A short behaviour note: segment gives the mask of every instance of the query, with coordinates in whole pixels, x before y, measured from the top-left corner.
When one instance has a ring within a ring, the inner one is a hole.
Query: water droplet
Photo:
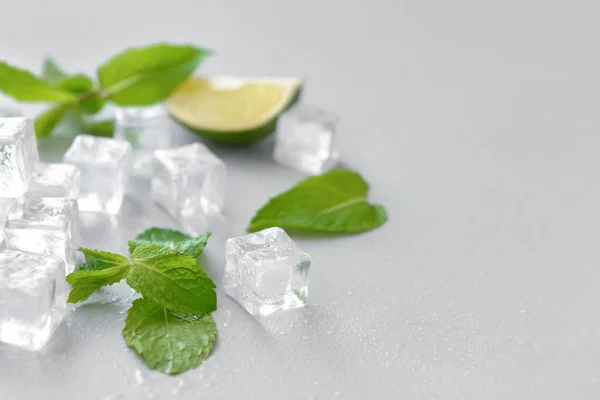
[[[308,340],[310,338],[307,336],[302,336],[303,341],[304,340]]]
[[[336,392],[338,391],[334,392],[334,397],[341,397],[343,396],[343,392]]]
[[[184,383],[183,379],[179,378],[178,382],[178,386],[172,390],[172,393],[173,395],[177,395],[181,389],[183,387]]]
[[[135,372],[135,374],[136,386],[140,386],[144,381],[144,377],[142,371],[138,369]]]

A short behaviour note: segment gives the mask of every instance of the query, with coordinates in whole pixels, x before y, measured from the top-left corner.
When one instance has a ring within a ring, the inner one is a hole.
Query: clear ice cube
[[[117,109],[116,114],[115,138],[119,139],[126,140],[132,145],[133,151],[133,166],[132,170],[135,175],[150,176],[152,167],[152,151],[155,149],[165,149],[171,147],[171,141],[170,122],[167,114],[165,110],[162,106],[151,106],[149,107],[126,107]]]
[[[168,150],[154,150],[152,186],[152,199],[164,208],[172,215],[176,217],[202,213],[211,214],[220,213],[224,203],[226,180],[226,168],[224,163],[205,146],[199,143]]]
[[[36,167],[31,179],[27,196],[52,197],[59,197],[77,199],[79,194],[80,178],[79,170],[76,166],[69,164],[53,164],[39,163]]]
[[[4,106],[0,107],[0,118],[11,118],[22,117],[23,115],[22,110],[18,108],[14,107],[9,107]]]
[[[283,229],[274,227],[247,235],[228,239],[226,245],[226,263],[224,281],[224,286],[228,294],[236,300],[251,314],[265,316],[278,311],[287,310],[304,306],[308,295],[308,275],[311,262],[310,256],[299,248]]]
[[[22,195],[27,191],[29,183],[34,167],[39,160],[33,125],[32,121],[24,118],[0,118],[0,197],[9,198],[14,198]]]
[[[74,255],[79,239],[78,212],[77,202],[73,199],[59,198],[29,197],[22,197],[15,201],[6,219],[5,228],[6,248],[41,255],[53,256],[63,260],[68,273],[74,269]]]
[[[80,210],[85,211],[101,212],[114,215],[120,210],[123,200],[130,171],[132,150],[130,145],[127,141],[83,135],[78,135],[68,150],[63,159],[65,163],[72,164],[79,168],[81,176],[80,194],[78,200]]]
[[[338,117],[325,111],[304,105],[299,105],[282,115],[278,121],[273,158],[279,164],[300,170],[310,174],[318,174],[334,167],[338,159],[338,154],[334,148],[334,138]]]
[[[36,255],[12,250],[5,250],[0,253],[0,341],[6,343],[23,347],[29,350],[39,350],[48,342],[57,326],[65,315],[66,303],[65,267],[62,260],[53,257]]]
[[[0,251],[6,249],[5,236],[4,229],[7,216],[15,201],[15,199],[7,198],[0,198]]]

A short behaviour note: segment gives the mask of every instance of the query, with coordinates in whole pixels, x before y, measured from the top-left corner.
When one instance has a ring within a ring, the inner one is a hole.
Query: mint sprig
[[[367,231],[383,225],[387,219],[387,213],[383,206],[368,203],[368,184],[358,173],[345,169],[336,169],[320,175],[310,177],[300,182],[287,191],[273,198],[257,212],[251,221],[248,230],[255,231],[276,226],[281,228],[303,232],[320,232],[349,233]]]
[[[217,302],[214,283],[199,266],[196,261],[206,245],[210,232],[194,238],[177,231],[152,227],[130,242],[130,259],[120,255],[98,250],[80,248],[86,260],[79,270],[68,275],[67,280],[72,286],[68,301],[74,303],[86,300],[100,288],[124,280],[144,298],[134,301],[128,313],[123,335],[128,345],[141,356],[150,367],[168,374],[177,374],[199,365],[211,352],[216,336],[216,327],[210,313],[216,310]]]
[[[66,73],[51,59],[45,60],[41,77],[37,77],[32,73],[0,61],[0,91],[18,101],[50,103],[49,109],[41,114],[36,121],[36,136],[47,137],[70,114],[74,114],[77,124],[75,128],[81,132],[106,136],[107,130],[111,125],[104,124],[101,130],[95,130],[88,122],[86,115],[94,115],[101,111],[106,103],[110,102],[122,106],[144,106],[159,102],[172,93],[212,52],[206,49],[191,45],[176,45],[160,43],[148,46],[128,49],[114,56],[100,66],[97,71],[97,82],[87,75]]]

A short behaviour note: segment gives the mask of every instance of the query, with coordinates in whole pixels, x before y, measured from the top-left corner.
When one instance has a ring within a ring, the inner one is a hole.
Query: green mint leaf
[[[90,271],[102,270],[121,266],[125,265],[129,265],[129,260],[125,257],[118,254],[97,250],[84,248],[78,248],[84,254],[85,260],[85,265],[80,266],[79,270]]]
[[[95,270],[80,270],[67,275],[66,281],[73,286],[69,294],[68,301],[70,303],[75,303],[86,300],[95,292],[104,286],[111,285],[120,281],[126,277],[127,272],[129,269],[129,264]]]
[[[387,213],[382,205],[372,205],[367,202],[368,185],[358,173],[344,169],[336,169],[321,175],[311,177],[300,182],[289,190],[273,198],[259,210],[250,222],[249,231],[255,231],[276,226],[283,228],[302,231],[345,232],[358,232],[370,230],[380,226],[387,221]]]
[[[91,115],[97,114],[99,112],[105,107],[106,101],[99,93],[89,92],[89,95],[85,97],[80,101],[79,108],[84,114]]]
[[[196,263],[196,259],[188,255],[180,255],[168,248],[151,244],[137,246],[133,252],[131,266],[126,278],[128,285],[146,298],[158,302],[172,311],[202,315],[212,312],[216,309],[216,301],[215,284],[199,267]]]
[[[75,96],[67,91],[62,90],[55,88],[38,78],[28,71],[12,66],[4,62],[0,62],[0,91],[13,98],[18,101],[25,102],[64,102],[75,101]]]
[[[55,61],[50,58],[46,58],[44,61],[42,71],[42,78],[47,84],[54,85],[66,77],[68,75],[57,65]]]
[[[129,49],[115,56],[99,67],[98,72],[98,79],[102,88],[109,96],[111,101],[122,106],[149,105],[163,100],[187,78],[211,52],[205,49],[189,45],[158,44],[145,47]]]
[[[55,87],[62,90],[68,91],[74,94],[79,94],[87,92],[93,89],[94,85],[92,79],[87,76],[83,74],[75,74],[73,75],[67,76],[62,79],[54,84],[54,88]]]
[[[111,119],[107,119],[108,120],[86,121],[84,122],[84,126],[83,128],[87,134],[95,136],[104,137],[113,137],[114,133],[115,124],[115,120]]]
[[[179,374],[199,366],[203,360],[207,359],[215,343],[217,331],[215,322],[210,314],[200,317],[192,315],[179,314],[169,311],[158,303],[145,299],[137,299],[132,304],[125,321],[125,326],[122,333],[127,345],[140,355],[150,368],[157,370],[166,374]]]
[[[48,137],[58,124],[65,118],[68,113],[76,107],[75,103],[68,102],[58,104],[45,111],[36,117],[35,122],[35,132],[36,136],[41,138]]]
[[[62,90],[65,90],[77,95],[82,95],[79,99],[79,109],[85,114],[93,115],[101,111],[107,101],[101,96],[101,94],[95,91],[95,84],[91,78],[83,74],[75,74],[64,78],[55,84],[55,87]]]
[[[180,254],[187,254],[197,259],[203,251],[211,234],[210,231],[199,236],[193,238],[181,232],[169,229],[155,227],[147,230],[141,233],[133,240],[129,242],[129,250],[132,254],[136,247],[141,245],[154,244],[171,249]]]
[[[180,254],[186,254],[191,256],[196,259],[202,254],[209,238],[212,234],[211,232],[207,232],[203,234],[181,242],[175,244],[176,251]]]

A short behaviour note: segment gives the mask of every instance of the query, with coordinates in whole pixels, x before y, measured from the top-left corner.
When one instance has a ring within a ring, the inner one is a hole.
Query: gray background
[[[343,120],[338,142],[346,164],[362,173],[372,185],[371,199],[387,206],[391,221],[381,229],[359,236],[300,240],[302,247],[313,256],[309,308],[255,320],[220,291],[217,315],[219,341],[211,358],[198,369],[174,378],[149,371],[124,344],[120,332],[131,295],[125,287],[115,287],[74,312],[44,353],[30,354],[0,345],[0,399],[123,399],[242,399],[597,399],[600,395],[599,236],[600,56],[600,3],[596,0],[542,0],[368,1],[201,0],[1,1],[0,58],[28,68],[38,68],[44,55],[52,55],[69,70],[91,72],[96,65],[124,47],[162,40],[197,43],[218,50],[218,55],[202,66],[201,72],[249,75],[301,76],[307,78],[305,101],[339,112]],[[245,223],[268,197],[290,186],[304,175],[271,163],[268,143],[248,150],[217,150],[229,165],[227,217],[218,223],[205,260],[212,277],[221,276],[226,236],[242,233]],[[144,198],[145,182],[136,182],[118,221],[84,218],[85,244],[125,251],[125,240],[148,225],[177,225]],[[56,157],[67,143],[55,140],[42,144],[46,158]]]

